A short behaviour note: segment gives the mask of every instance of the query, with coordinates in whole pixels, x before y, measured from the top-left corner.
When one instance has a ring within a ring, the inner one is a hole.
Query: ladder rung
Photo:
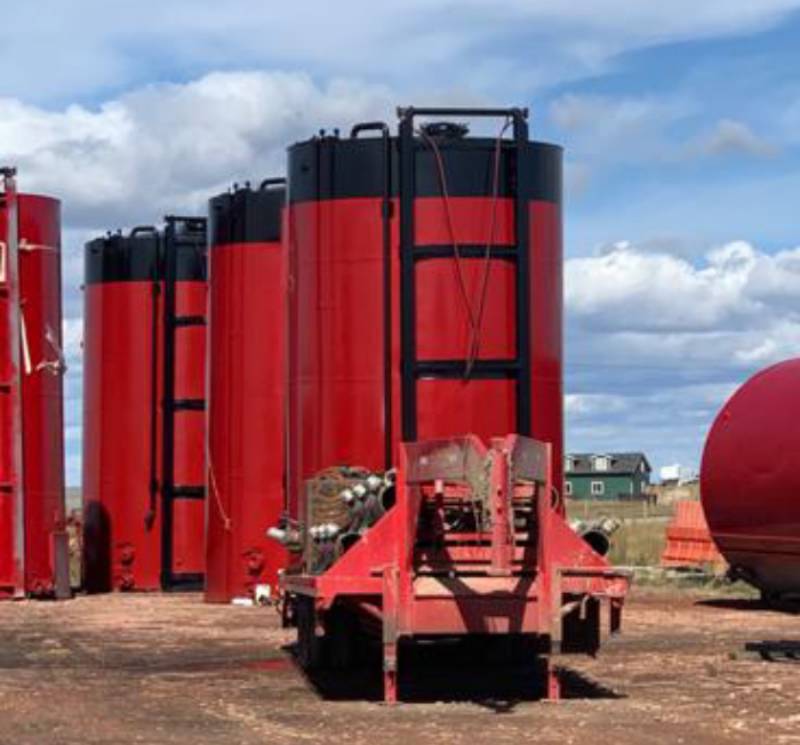
[[[180,399],[175,399],[172,405],[172,409],[175,411],[205,411],[205,399],[182,398]]]
[[[443,378],[450,379],[464,377],[467,371],[467,360],[418,360],[414,366],[415,377]],[[470,372],[470,379],[501,379],[518,377],[521,368],[516,360],[496,360],[480,359],[473,362]]]
[[[174,320],[174,324],[176,327],[203,326],[206,324],[206,320],[204,316],[196,315],[189,315],[185,316],[175,316]]]
[[[454,257],[456,252],[453,245],[441,244],[432,244],[430,245],[416,245],[412,247],[412,253],[415,261],[420,261],[430,259]],[[470,259],[483,259],[486,255],[486,244],[466,244],[458,246],[458,253],[461,258]],[[515,245],[497,244],[490,247],[490,256],[495,259],[516,260],[518,253]]]
[[[171,493],[173,498],[190,499],[194,499],[201,500],[205,498],[205,487],[202,485],[176,485],[172,488]]]

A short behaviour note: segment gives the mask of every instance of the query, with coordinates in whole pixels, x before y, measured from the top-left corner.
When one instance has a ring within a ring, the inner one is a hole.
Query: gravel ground
[[[413,664],[417,685],[406,688],[413,701],[392,708],[377,703],[379,678],[369,672],[309,680],[295,668],[287,648],[294,634],[281,629],[271,609],[207,606],[195,595],[125,595],[80,597],[64,603],[0,602],[0,743],[17,745],[51,743],[172,743],[181,744],[334,742],[363,743],[504,743],[677,743],[800,743],[800,662],[763,660],[743,650],[746,642],[800,639],[800,615],[770,611],[747,599],[706,598],[695,592],[636,589],[626,609],[623,636],[606,646],[598,659],[568,658],[564,660],[566,700],[556,704],[534,700],[527,671],[494,665],[480,667],[463,664],[463,650],[449,649],[436,656],[426,652]]]

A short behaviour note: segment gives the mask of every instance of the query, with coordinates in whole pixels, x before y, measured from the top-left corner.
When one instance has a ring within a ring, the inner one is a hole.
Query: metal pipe
[[[335,549],[336,557],[339,558],[356,543],[360,540],[362,534],[355,532],[347,532],[339,535],[337,539],[336,538]]]
[[[594,551],[602,556],[606,556],[610,549],[610,536],[621,526],[621,522],[615,518],[604,517],[593,521],[589,523],[579,522],[573,528]]]
[[[386,484],[380,492],[378,496],[384,513],[394,506],[396,499],[396,491],[394,483],[390,484]]]

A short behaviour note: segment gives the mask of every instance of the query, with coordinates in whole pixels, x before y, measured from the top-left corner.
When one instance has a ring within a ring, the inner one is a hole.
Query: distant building
[[[659,472],[660,482],[665,485],[682,485],[690,483],[697,479],[696,473],[693,469],[677,464],[663,466]]]
[[[645,455],[639,451],[626,453],[582,454],[573,453],[565,455],[565,496],[572,499],[621,500],[631,500],[646,499],[652,469]]]
[[[663,505],[673,504],[678,501],[691,500],[698,501],[700,497],[699,486],[699,481],[697,478],[683,483],[670,482],[654,484],[649,487],[649,491],[652,496],[653,501]]]

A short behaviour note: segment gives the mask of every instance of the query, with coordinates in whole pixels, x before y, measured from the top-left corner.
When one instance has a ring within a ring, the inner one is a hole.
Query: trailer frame
[[[620,631],[622,609],[631,575],[614,568],[567,525],[553,484],[551,445],[514,434],[492,439],[488,447],[475,436],[400,444],[395,505],[325,572],[309,575],[301,564],[290,568],[281,577],[282,588],[293,608],[289,616],[298,627],[298,659],[304,667],[318,664],[322,641],[341,643],[334,630],[335,609],[343,604],[381,627],[384,699],[389,704],[398,700],[398,646],[402,638],[449,636],[521,634],[537,636],[546,670],[546,698],[557,700],[561,694],[556,662],[561,654],[598,652],[602,638]],[[445,500],[462,498],[478,488],[487,490],[492,530],[477,534],[452,533],[439,545],[423,544],[420,529],[421,509],[443,512]],[[529,531],[517,529],[514,510],[523,504],[532,504]]]

